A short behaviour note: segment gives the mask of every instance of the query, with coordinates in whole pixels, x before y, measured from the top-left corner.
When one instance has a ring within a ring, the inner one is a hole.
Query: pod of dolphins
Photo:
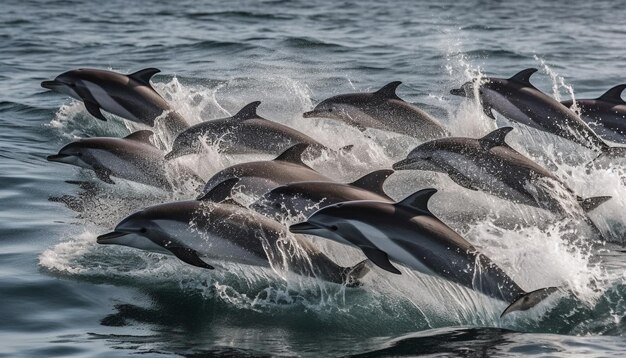
[[[373,129],[397,133],[416,138],[423,142],[390,169],[376,170],[350,183],[339,183],[303,163],[303,154],[338,153],[352,151],[352,145],[335,150],[292,128],[257,115],[260,102],[251,102],[231,117],[206,121],[192,126],[153,89],[149,80],[160,70],[149,68],[127,75],[98,69],[71,70],[41,84],[45,88],[64,94],[83,102],[88,113],[106,122],[105,112],[144,126],[153,127],[160,121],[173,136],[168,153],[151,143],[152,130],[139,130],[123,138],[91,137],[69,143],[47,160],[73,165],[93,171],[98,179],[109,184],[115,184],[114,178],[132,181],[166,190],[174,190],[165,169],[170,161],[189,154],[201,154],[203,140],[220,141],[222,154],[276,154],[275,160],[240,163],[221,170],[208,179],[197,199],[171,202],[148,207],[123,218],[112,232],[97,237],[97,243],[121,245],[175,256],[187,264],[213,270],[217,261],[276,268],[350,287],[360,286],[362,277],[375,268],[401,275],[399,265],[458,284],[509,305],[501,314],[530,309],[557,290],[554,286],[525,291],[496,264],[433,214],[427,205],[437,189],[425,188],[397,202],[385,193],[382,185],[397,170],[415,170],[445,173],[457,184],[467,189],[482,192],[516,203],[535,207],[585,222],[602,235],[586,214],[611,198],[607,196],[582,198],[549,171],[509,146],[505,139],[512,127],[499,128],[479,138],[455,137],[432,115],[399,97],[395,92],[401,82],[391,82],[377,91],[337,95],[321,102],[312,110],[303,114],[303,118],[325,118],[345,123],[362,131]],[[532,86],[530,78],[537,70],[530,67],[507,79],[490,77],[470,81],[449,93],[479,100],[486,115],[495,119],[493,111],[513,121],[563,138],[595,151],[606,159],[626,156],[626,149],[606,142],[626,144],[626,103],[620,96],[626,85],[613,87],[598,98],[559,102]],[[308,234],[359,248],[365,259],[348,267],[340,266],[308,242]],[[259,198],[247,208],[232,198],[234,190]],[[286,227],[279,220],[292,215],[305,215],[308,220]],[[552,190],[557,185],[577,210],[562,207],[563,197],[556,198]],[[193,178],[196,174],[183,168],[177,175]]]

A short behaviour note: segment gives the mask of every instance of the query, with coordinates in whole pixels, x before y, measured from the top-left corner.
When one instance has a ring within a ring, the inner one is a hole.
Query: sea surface
[[[194,122],[230,116],[247,103],[260,99],[259,114],[299,129],[333,148],[354,144],[354,150],[342,158],[313,158],[306,163],[340,181],[350,181],[370,171],[391,166],[418,143],[405,137],[376,131],[362,132],[330,120],[304,119],[300,115],[328,96],[349,92],[373,91],[394,80],[402,81],[398,95],[437,116],[457,136],[478,137],[499,126],[512,125],[504,118],[486,118],[475,102],[451,96],[448,91],[479,74],[508,77],[529,66],[541,69],[532,79],[535,86],[558,98],[593,98],[626,79],[626,9],[621,1],[439,1],[431,3],[408,1],[225,1],[57,1],[3,0],[0,7],[0,357],[213,356],[395,356],[423,354],[433,356],[548,356],[623,357],[626,353],[626,254],[619,251],[626,242],[626,163],[585,171],[585,164],[595,156],[591,152],[557,138],[517,125],[507,140],[510,145],[545,166],[581,196],[611,195],[612,199],[590,214],[608,241],[593,236],[582,224],[551,217],[547,213],[461,188],[444,175],[414,171],[393,174],[384,187],[396,200],[428,186],[440,189],[430,204],[434,213],[502,267],[525,290],[557,285],[565,289],[531,311],[499,317],[505,305],[449,283],[404,269],[399,277],[374,268],[360,288],[349,288],[266,269],[233,265],[232,269],[209,271],[189,266],[176,259],[124,247],[99,246],[94,238],[109,231],[121,218],[147,205],[196,197],[196,187],[180,188],[173,194],[131,183],[103,184],[87,171],[45,160],[73,139],[88,136],[122,136],[141,127],[111,116],[106,123],[89,116],[82,103],[42,89],[39,83],[72,68],[95,67],[129,73],[150,66],[162,70],[151,82],[176,110]],[[227,157],[210,148],[205,155],[182,159],[205,179],[230,164],[262,157]],[[364,259],[358,250],[316,239],[316,245],[345,266]],[[86,181],[92,184],[76,185],[65,181]]]

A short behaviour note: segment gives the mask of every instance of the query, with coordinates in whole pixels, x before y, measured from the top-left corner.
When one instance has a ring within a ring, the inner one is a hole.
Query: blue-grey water
[[[126,356],[140,353],[144,356],[376,356],[380,355],[485,356],[622,356],[626,350],[626,312],[625,257],[619,250],[626,228],[626,176],[621,165],[585,172],[583,165],[593,155],[572,144],[517,125],[509,143],[548,168],[582,196],[610,195],[614,198],[591,215],[612,243],[601,245],[583,228],[548,218],[546,214],[461,188],[444,176],[415,172],[395,173],[385,187],[397,199],[427,186],[441,189],[432,206],[435,213],[493,259],[526,290],[558,285],[566,290],[531,311],[498,318],[505,305],[440,280],[409,272],[397,277],[377,269],[365,278],[363,287],[351,289],[245,266],[219,273],[191,267],[173,258],[122,247],[98,247],[94,237],[110,230],[118,220],[141,207],[170,200],[196,197],[195,187],[170,195],[130,184],[108,185],[97,182],[91,173],[44,160],[75,137],[122,135],[135,128],[118,118],[101,123],[88,114],[81,103],[40,88],[39,83],[73,67],[99,67],[128,73],[146,67],[158,67],[163,72],[152,79],[156,88],[178,111],[197,122],[226,116],[252,100],[261,100],[260,114],[302,130],[334,148],[356,143],[351,162],[340,166],[320,159],[309,164],[339,180],[351,180],[372,169],[388,167],[416,144],[396,136],[373,132],[366,135],[331,121],[302,119],[299,115],[327,96],[345,92],[373,90],[395,79],[404,82],[397,94],[437,115],[454,134],[477,137],[497,127],[474,103],[450,96],[448,91],[479,73],[507,77],[529,66],[542,69],[532,80],[537,87],[554,96],[590,98],[626,80],[626,12],[621,1],[519,2],[514,4],[492,1],[439,1],[433,4],[409,1],[241,1],[217,3],[206,1],[53,1],[4,0],[0,10],[0,355],[9,357]],[[243,159],[210,154],[187,160],[206,178],[219,169]],[[359,251],[319,241],[318,247],[346,265],[363,259]],[[65,180],[94,181],[93,187],[79,187]],[[511,124],[499,117],[497,126]]]

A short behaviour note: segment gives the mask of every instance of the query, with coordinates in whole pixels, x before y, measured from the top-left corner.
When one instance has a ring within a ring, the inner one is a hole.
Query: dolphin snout
[[[313,109],[313,111],[304,112],[302,115],[303,118],[309,118],[316,117],[316,113]]]
[[[127,233],[126,233],[114,231],[109,233],[101,235],[97,237],[97,243],[100,244],[110,244],[114,242],[110,242],[118,238],[129,234]]]
[[[290,232],[295,233],[306,233],[309,231],[318,229],[318,227],[308,222],[303,222],[295,224],[294,224],[289,227]]]
[[[60,86],[62,84],[55,80],[49,80],[41,82],[41,87],[52,90],[56,87]]]
[[[61,161],[66,158],[70,156],[71,155],[61,154],[58,154],[54,155],[50,155],[46,158],[48,161],[57,162]]]
[[[392,167],[395,170],[406,170],[411,169],[411,166],[414,162],[415,161],[409,158],[407,158],[393,164]]]
[[[172,150],[172,151],[169,152],[165,154],[164,159],[166,160],[170,160],[175,159],[181,156],[177,151]]]
[[[463,88],[457,88],[459,89],[454,89],[450,90],[450,94],[458,96],[466,96],[466,92],[465,91]]]

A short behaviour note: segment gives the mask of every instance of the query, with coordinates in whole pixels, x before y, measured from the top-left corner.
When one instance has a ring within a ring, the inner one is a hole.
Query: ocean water
[[[623,162],[588,172],[583,167],[594,154],[562,140],[520,126],[509,136],[508,143],[551,170],[581,196],[610,195],[614,198],[590,214],[608,241],[603,243],[582,224],[553,218],[542,212],[460,188],[445,176],[410,171],[393,174],[384,187],[396,200],[427,186],[441,191],[432,199],[432,211],[495,261],[526,290],[559,285],[565,290],[530,311],[498,318],[505,305],[449,283],[404,269],[400,277],[375,269],[365,278],[363,287],[352,289],[265,269],[231,265],[228,270],[203,271],[172,258],[123,247],[98,247],[94,237],[108,231],[124,216],[149,204],[196,197],[195,185],[180,186],[173,195],[126,182],[113,186],[98,182],[91,173],[44,159],[72,140],[84,136],[122,136],[139,127],[114,117],[103,123],[90,116],[81,103],[43,89],[38,83],[74,67],[97,67],[129,73],[150,66],[163,71],[152,79],[155,87],[181,114],[196,122],[228,116],[250,101],[261,100],[260,115],[295,127],[334,148],[354,143],[355,150],[339,158],[324,157],[307,161],[311,166],[344,182],[373,170],[389,167],[418,143],[404,137],[375,131],[362,132],[328,120],[303,119],[300,114],[328,96],[347,92],[372,91],[393,80],[403,81],[397,94],[436,115],[455,135],[477,137],[510,122],[486,118],[476,103],[448,95],[449,91],[478,74],[508,77],[529,66],[541,69],[531,80],[537,87],[558,98],[591,98],[626,80],[622,61],[626,56],[626,13],[620,1],[573,1],[561,4],[531,0],[514,4],[491,1],[439,1],[435,5],[401,0],[388,4],[378,1],[232,1],[221,4],[205,1],[52,1],[4,0],[0,18],[0,356],[190,356],[395,356],[425,354],[435,356],[623,356],[626,349],[626,256],[621,250],[626,232],[626,175]],[[229,164],[261,157],[226,157],[210,146],[205,155],[180,159],[205,178]],[[360,251],[315,239],[314,244],[344,265],[362,260]],[[78,186],[67,181],[93,181],[94,185]]]

